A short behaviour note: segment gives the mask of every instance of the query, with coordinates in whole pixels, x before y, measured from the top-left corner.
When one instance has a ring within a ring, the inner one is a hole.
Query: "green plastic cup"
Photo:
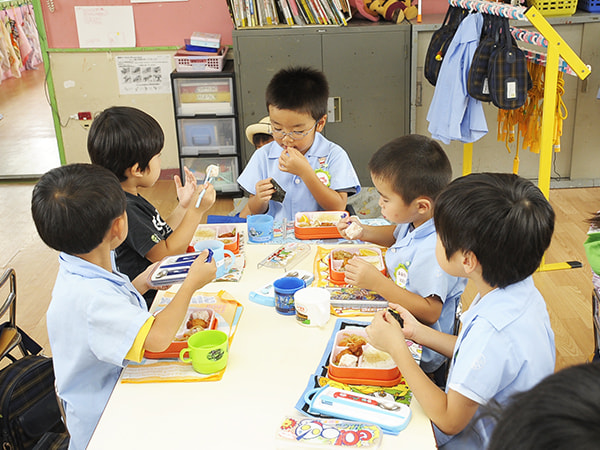
[[[196,333],[189,337],[187,343],[187,347],[181,350],[179,357],[181,361],[186,363],[191,362],[194,370],[199,373],[204,374],[210,374],[218,372],[222,370],[226,367],[228,359],[228,338],[227,334],[219,330],[205,330]],[[186,352],[188,355],[187,359],[185,356]]]

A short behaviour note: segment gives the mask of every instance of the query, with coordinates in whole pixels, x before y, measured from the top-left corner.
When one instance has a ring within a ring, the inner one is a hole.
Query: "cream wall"
[[[86,146],[88,130],[82,126],[82,121],[69,120],[69,116],[80,112],[89,111],[94,115],[111,106],[129,106],[141,109],[155,118],[160,124],[165,134],[165,144],[162,154],[162,168],[179,168],[173,106],[171,93],[165,94],[148,94],[120,95],[114,56],[118,54],[135,55],[172,55],[174,51],[132,52],[53,52],[49,53],[56,95],[56,100],[61,124],[66,163],[89,162]]]

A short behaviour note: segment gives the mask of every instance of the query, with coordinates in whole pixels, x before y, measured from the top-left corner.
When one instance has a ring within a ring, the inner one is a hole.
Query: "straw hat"
[[[266,116],[257,123],[249,125],[246,129],[246,136],[249,142],[253,144],[253,136],[258,133],[271,134],[271,125],[269,116]]]

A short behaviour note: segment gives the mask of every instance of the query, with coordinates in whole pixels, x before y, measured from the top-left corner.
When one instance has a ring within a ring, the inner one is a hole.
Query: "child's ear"
[[[324,128],[325,125],[327,121],[327,114],[325,114],[317,123],[316,127],[316,131],[321,132]]]
[[[433,203],[431,199],[427,197],[418,197],[416,200],[416,205],[419,213],[421,214],[425,214],[433,210]]]
[[[145,171],[141,170],[140,167],[139,163],[135,163],[134,165],[129,168],[125,170],[125,173],[128,178],[131,177],[141,177],[143,176]]]
[[[478,260],[475,254],[471,251],[467,251],[462,253],[462,263],[464,271],[467,275],[472,273],[475,271],[479,264]]]
[[[111,241],[119,242],[117,246],[124,241],[127,236],[128,230],[128,226],[126,213],[124,212],[122,215],[114,219],[110,228],[109,233]]]

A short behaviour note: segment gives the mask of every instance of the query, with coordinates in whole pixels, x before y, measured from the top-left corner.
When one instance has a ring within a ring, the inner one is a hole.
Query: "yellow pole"
[[[473,143],[464,143],[463,148],[463,173],[462,171],[463,176],[472,173],[472,165],[473,147]]]

